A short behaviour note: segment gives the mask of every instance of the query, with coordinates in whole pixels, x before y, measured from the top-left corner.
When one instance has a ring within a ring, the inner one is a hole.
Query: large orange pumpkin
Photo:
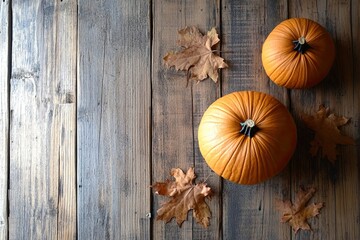
[[[217,174],[233,182],[241,184],[255,184],[270,178],[278,173],[286,166],[296,148],[297,136],[296,126],[291,115],[283,104],[273,97],[267,94],[253,91],[242,91],[232,93],[224,96],[213,102],[205,112],[201,120],[198,131],[198,137],[200,152],[211,169]]]
[[[303,18],[292,18],[282,22],[274,28],[265,41],[262,50],[262,62],[265,70],[270,79],[278,85],[288,88],[309,88],[319,83],[328,73],[335,59],[335,46],[329,33],[319,24],[311,20]]]

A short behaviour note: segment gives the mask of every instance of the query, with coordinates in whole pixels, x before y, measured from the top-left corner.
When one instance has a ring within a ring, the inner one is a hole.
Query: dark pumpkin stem
[[[245,122],[241,123],[240,124],[242,128],[241,127],[240,133],[241,133],[251,138],[253,137],[258,130],[257,126],[256,126],[254,121],[250,119],[247,119]]]
[[[310,47],[310,46],[306,41],[304,37],[301,37],[297,40],[293,41],[294,45],[295,45],[294,50],[295,50],[301,53],[302,54],[304,54]]]

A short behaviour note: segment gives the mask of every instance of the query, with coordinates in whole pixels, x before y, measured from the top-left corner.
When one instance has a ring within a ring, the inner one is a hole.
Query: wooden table
[[[205,239],[320,239],[353,240],[360,239],[359,156],[358,146],[342,146],[338,148],[340,154],[334,166],[320,157],[310,157],[308,150],[313,134],[300,119],[300,113],[314,113],[322,103],[333,112],[351,118],[350,123],[341,128],[342,133],[359,140],[360,64],[360,2],[355,0],[323,1],[301,0],[242,0],[176,1],[154,0],[150,1],[84,0],[2,0],[0,7],[0,239]],[[200,154],[197,139],[197,130],[202,115],[208,106],[220,96],[239,90],[254,90],[269,93],[284,103],[295,118],[298,128],[298,144],[296,152],[284,171],[270,180],[253,186],[236,185],[220,178],[211,171]],[[287,90],[272,83],[265,74],[261,60],[262,43],[273,28],[283,20],[292,17],[305,17],[317,21],[328,29],[335,42],[337,53],[334,66],[324,81],[315,87],[307,90]],[[156,211],[165,198],[153,195],[149,186],[154,182],[170,178],[170,169],[177,166],[185,170],[190,166],[194,166],[198,181],[206,179],[215,193],[209,204],[212,211],[211,225],[206,229],[198,225],[190,215],[180,229],[173,220],[167,224],[155,220]],[[206,80],[198,84],[192,81],[187,86],[186,73],[165,68],[162,59],[167,51],[176,50],[177,30],[187,26],[197,26],[203,33],[215,26],[221,37],[221,53],[230,67],[221,71],[219,84]],[[295,235],[289,226],[280,222],[280,215],[274,206],[275,199],[293,199],[300,185],[315,186],[318,190],[311,202],[326,202],[318,218],[309,219],[313,231],[301,231]]]

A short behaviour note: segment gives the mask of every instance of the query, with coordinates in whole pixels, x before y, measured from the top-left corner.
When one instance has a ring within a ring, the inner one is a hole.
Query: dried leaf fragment
[[[283,201],[276,198],[276,205],[277,209],[282,213],[281,222],[285,223],[286,222],[291,226],[293,230],[297,233],[299,229],[307,230],[311,230],[311,229],[307,221],[309,218],[317,216],[320,212],[320,210],[324,205],[324,203],[313,203],[309,205],[306,205],[313,196],[315,194],[316,190],[313,186],[305,190],[302,188],[297,192],[296,197],[294,204],[289,200]]]
[[[215,28],[212,28],[206,35],[202,35],[196,27],[192,26],[193,27],[187,27],[178,31],[179,36],[178,45],[182,47],[182,50],[178,52],[168,52],[164,58],[166,66],[170,67],[174,66],[176,70],[182,70],[189,71],[189,78],[201,81],[205,79],[209,76],[214,82],[217,82],[218,76],[218,69],[229,67],[224,61],[224,59],[214,54],[212,47],[220,41]]]
[[[345,117],[341,116],[337,116],[333,113],[329,114],[329,108],[326,108],[322,105],[320,105],[318,110],[315,115],[312,116],[304,114],[302,118],[307,127],[315,131],[315,136],[311,143],[310,155],[316,156],[321,148],[322,150],[322,155],[327,158],[330,162],[335,163],[337,153],[336,150],[336,144],[348,145],[352,145],[356,143],[351,137],[347,136],[341,134],[338,128],[339,127],[348,123],[349,119]]]
[[[171,198],[169,201],[162,204],[161,208],[157,209],[157,220],[163,220],[168,223],[172,218],[176,218],[176,221],[179,226],[186,220],[188,211],[192,209],[193,211],[193,215],[197,222],[205,227],[209,226],[209,220],[211,216],[211,211],[204,199],[210,197],[211,193],[211,188],[204,183],[193,184],[193,182],[196,177],[194,172],[194,168],[189,168],[186,174],[179,168],[174,168],[171,170],[171,174],[175,179],[175,181],[157,182],[151,186],[156,194],[163,195]]]

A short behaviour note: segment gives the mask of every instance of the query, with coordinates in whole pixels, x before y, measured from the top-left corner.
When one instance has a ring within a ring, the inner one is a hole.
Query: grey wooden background
[[[360,5],[358,0],[213,0],[203,1],[151,0],[147,1],[133,0],[1,0],[0,5],[0,240],[15,239],[203,239],[321,239],[354,240],[360,238],[359,178],[360,174],[358,145],[339,147],[340,154],[334,167],[325,159],[309,157],[309,142],[313,135],[300,120],[299,114],[315,112],[319,104],[324,104],[337,114],[351,117],[351,122],[341,131],[359,141],[360,46]],[[199,152],[197,142],[197,128],[203,113],[210,104],[222,95],[241,90],[254,90],[269,93],[284,103],[292,113],[298,125],[299,141],[296,152],[288,166],[281,174],[266,182],[252,186],[237,185],[221,179],[211,172]],[[290,17],[305,17],[315,20],[327,28],[335,41],[337,52],[336,61],[327,78],[315,88],[304,90],[286,90],[275,85],[267,78],[261,63],[261,47],[266,37],[277,24]],[[212,211],[211,225],[206,229],[197,225],[190,216],[180,229],[174,221],[167,224],[154,220],[159,204],[166,199],[151,194],[151,182],[166,180],[172,167],[179,167],[185,170],[193,165],[199,180],[206,179],[215,192],[210,204]],[[186,73],[164,68],[162,59],[166,52],[176,49],[177,30],[190,25],[198,26],[203,33],[215,26],[221,37],[220,52],[230,67],[222,71],[220,82],[216,84],[209,80],[197,84],[192,81],[186,88]],[[302,231],[295,235],[288,226],[279,222],[280,216],[273,206],[276,198],[293,198],[300,185],[312,185],[319,189],[312,201],[324,201],[325,205],[319,217],[310,220],[313,231]]]

